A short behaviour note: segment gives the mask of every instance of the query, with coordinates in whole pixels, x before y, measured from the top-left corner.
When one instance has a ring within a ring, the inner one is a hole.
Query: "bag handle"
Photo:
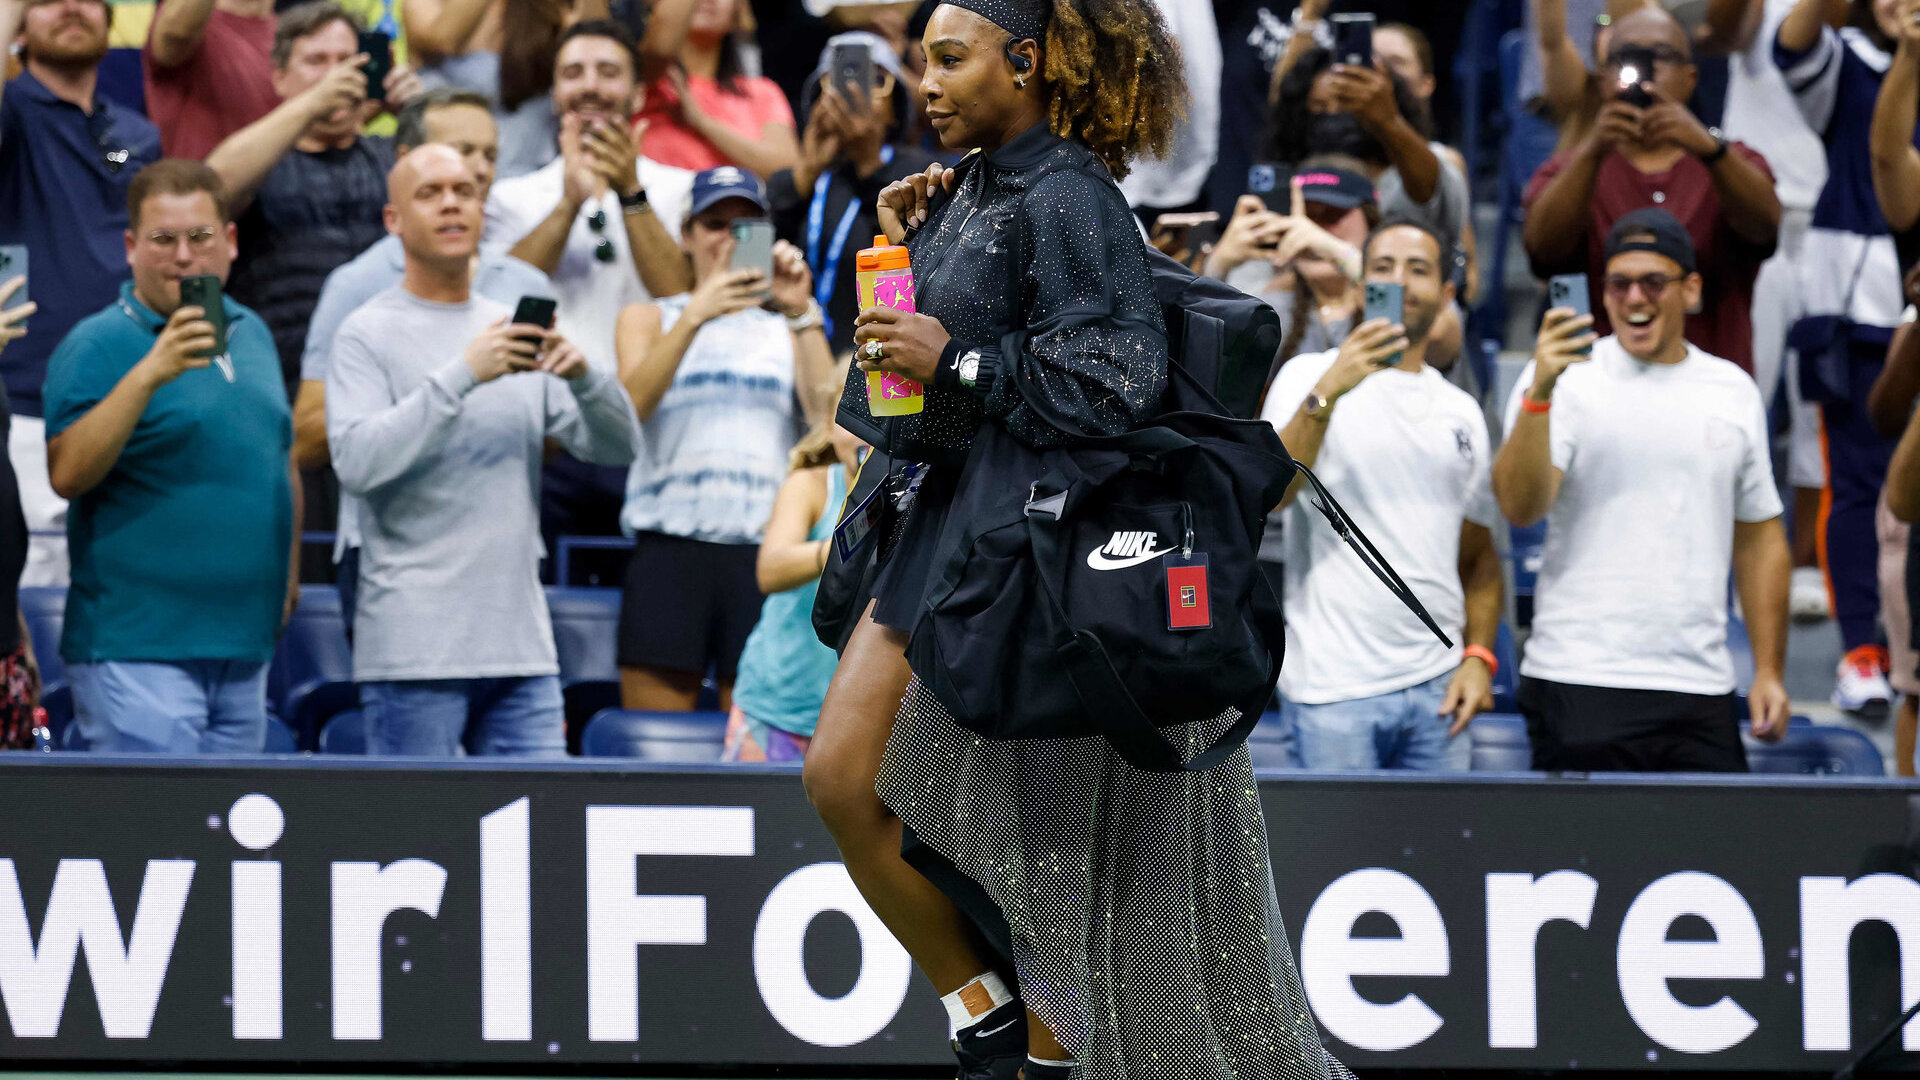
[[[1059,563],[1059,539],[1053,526],[1058,517],[1043,512],[1027,514],[1029,536],[1041,592],[1071,638],[1056,651],[1067,675],[1088,714],[1105,719],[1105,737],[1120,756],[1135,768],[1158,773],[1205,772],[1217,766],[1247,739],[1272,693],[1284,651],[1284,623],[1264,579],[1257,581],[1251,618],[1272,662],[1269,678],[1249,701],[1235,705],[1240,717],[1205,750],[1187,761],[1127,689],[1104,645],[1093,632],[1074,627],[1064,608],[1064,593],[1054,573]]]

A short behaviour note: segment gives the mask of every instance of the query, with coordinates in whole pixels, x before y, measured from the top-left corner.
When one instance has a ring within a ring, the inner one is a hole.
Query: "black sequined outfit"
[[[990,742],[963,730],[916,678],[896,717],[877,781],[877,793],[908,827],[908,856],[973,917],[1016,974],[1023,999],[1080,1062],[1074,1076],[1088,1080],[1348,1080],[1352,1075],[1324,1052],[1305,1001],[1277,906],[1257,790],[1244,747],[1209,774],[1144,773],[1124,764],[1102,739]],[[1084,429],[1122,432],[1153,413],[1166,381],[1166,338],[1134,218],[1104,170],[1085,148],[1035,128],[991,154],[970,159],[952,197],[910,244],[920,311],[940,319],[950,335],[984,354],[994,385],[985,395],[930,389],[924,414],[875,423],[865,412],[865,381],[853,371],[840,421],[904,459],[931,464],[903,526],[885,546],[886,562],[875,585],[877,621],[909,632],[916,620],[965,450],[981,422],[1003,423],[1015,437],[1038,446],[1059,437],[1011,393],[1013,379],[1027,379]],[[1206,747],[1233,718],[1232,712],[1186,730],[1192,751]]]

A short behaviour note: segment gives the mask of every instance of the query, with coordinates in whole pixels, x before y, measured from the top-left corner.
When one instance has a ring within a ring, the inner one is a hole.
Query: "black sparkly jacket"
[[[960,164],[952,197],[935,202],[928,222],[908,240],[918,311],[938,319],[953,340],[941,357],[941,378],[928,388],[924,412],[909,417],[875,418],[868,412],[866,375],[852,366],[837,418],[843,426],[898,459],[958,465],[983,419],[999,420],[1014,437],[1031,446],[1058,445],[1067,438],[1028,406],[1018,385],[1090,434],[1122,434],[1156,413],[1166,384],[1168,359],[1163,315],[1152,289],[1145,246],[1132,213],[1103,164],[1082,144],[1052,135],[1042,123],[988,154],[972,153]],[[960,357],[973,350],[980,352],[979,378],[971,391],[960,385],[952,371]]]

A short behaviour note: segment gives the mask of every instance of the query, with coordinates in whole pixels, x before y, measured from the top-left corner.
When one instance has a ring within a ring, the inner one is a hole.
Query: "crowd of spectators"
[[[9,465],[0,474],[0,605],[19,584],[68,587],[61,651],[80,728],[95,749],[200,752],[259,749],[267,721],[266,668],[305,578],[338,586],[371,753],[559,755],[567,747],[555,644],[542,589],[563,536],[630,537],[616,645],[626,708],[682,712],[717,686],[731,761],[803,757],[834,654],[813,639],[807,612],[862,450],[833,420],[858,307],[854,255],[875,234],[878,191],[946,156],[922,117],[920,35],[935,2],[846,0],[164,0],[149,13],[135,94],[115,97],[101,74],[117,9],[105,0],[0,0],[0,258],[0,367]],[[1260,551],[1291,628],[1279,707],[1297,765],[1321,768],[1463,768],[1473,717],[1493,707],[1503,625],[1522,632],[1516,699],[1541,769],[1740,770],[1742,735],[1779,739],[1791,711],[1783,681],[1788,621],[1834,618],[1843,648],[1832,704],[1868,718],[1900,708],[1900,771],[1911,774],[1917,694],[1907,521],[1920,516],[1920,330],[1920,0],[1714,0],[1682,22],[1658,0],[1528,0],[1518,106],[1552,139],[1523,194],[1525,265],[1537,279],[1581,280],[1592,310],[1541,304],[1505,381],[1486,363],[1476,305],[1511,283],[1486,279],[1469,158],[1440,137],[1450,96],[1433,42],[1448,14],[1386,0],[1157,0],[1178,39],[1191,96],[1171,155],[1137,165],[1121,186],[1153,244],[1273,305],[1284,327],[1262,413],[1370,534],[1460,647],[1442,647],[1287,493]],[[15,624],[0,634],[0,743],[19,744],[39,693],[31,637]],[[1507,603],[1509,533],[1545,524],[1528,625]],[[737,223],[772,222],[771,271],[734,269]],[[1371,64],[1336,51],[1335,22],[1372,12]],[[1752,649],[1752,680],[1737,687],[1727,627],[1735,609]],[[832,57],[851,46],[871,57],[870,85],[843,83]],[[333,535],[332,566],[302,566],[302,532]]]

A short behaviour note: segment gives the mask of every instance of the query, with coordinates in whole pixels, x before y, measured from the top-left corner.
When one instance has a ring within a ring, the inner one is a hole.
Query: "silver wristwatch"
[[[960,384],[971,390],[976,388],[978,378],[981,355],[978,349],[971,349],[962,355],[956,363],[956,371]]]
[[[1316,390],[1310,390],[1304,401],[1307,413],[1310,418],[1317,420],[1324,420],[1329,416],[1332,408],[1332,402]]]

